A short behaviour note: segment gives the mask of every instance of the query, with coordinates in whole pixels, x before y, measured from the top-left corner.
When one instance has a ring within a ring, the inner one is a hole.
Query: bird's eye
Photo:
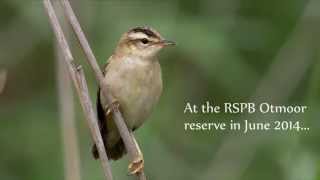
[[[141,41],[144,45],[145,44],[149,43],[149,40],[145,38],[141,39]]]

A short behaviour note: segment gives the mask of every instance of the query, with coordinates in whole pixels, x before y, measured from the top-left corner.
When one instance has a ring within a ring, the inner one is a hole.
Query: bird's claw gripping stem
[[[130,131],[130,135],[134,143],[136,148],[137,148],[138,153],[138,157],[131,163],[130,163],[128,167],[129,175],[137,174],[143,172],[144,168],[144,160],[143,155],[137,142],[134,136],[132,131]]]
[[[144,170],[144,161],[142,157],[140,155],[138,159],[137,157],[137,160],[135,160],[131,163],[129,164],[128,169],[128,175],[134,175],[140,173]]]
[[[108,105],[105,106],[105,111],[107,116],[111,114],[113,110],[114,111],[119,110],[120,105],[118,101],[117,102],[116,100],[112,102],[110,106]]]

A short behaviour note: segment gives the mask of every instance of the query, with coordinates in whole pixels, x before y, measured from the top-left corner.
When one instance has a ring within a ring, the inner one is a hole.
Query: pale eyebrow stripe
[[[131,39],[141,39],[145,38],[149,39],[147,35],[141,32],[137,32],[139,33],[130,33],[129,36]]]

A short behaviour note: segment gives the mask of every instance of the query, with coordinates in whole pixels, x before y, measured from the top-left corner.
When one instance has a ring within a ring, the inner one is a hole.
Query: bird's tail
[[[126,150],[122,139],[120,138],[118,142],[116,144],[111,147],[106,147],[106,152],[109,159],[116,160],[122,157],[126,152]],[[94,144],[92,148],[92,153],[95,159],[99,159],[99,155],[98,150],[96,145]]]

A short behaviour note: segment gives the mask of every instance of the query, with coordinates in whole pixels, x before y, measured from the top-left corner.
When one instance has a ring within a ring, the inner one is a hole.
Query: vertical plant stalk
[[[4,90],[6,84],[7,78],[7,71],[4,69],[0,69],[0,93],[1,95]]]
[[[139,148],[135,142],[134,137],[135,136],[131,136],[123,118],[123,117],[118,108],[114,103],[116,101],[112,95],[108,91],[108,86],[104,80],[104,78],[100,68],[94,55],[78,21],[70,4],[69,0],[61,0],[63,8],[64,8],[66,16],[78,39],[82,49],[86,55],[86,59],[90,65],[94,72],[97,81],[101,89],[104,96],[105,96],[108,103],[108,107],[111,107],[113,118],[120,133],[121,137],[123,140],[130,159],[131,163],[129,167],[135,167],[143,165],[143,159],[142,154],[139,153]],[[141,179],[146,179],[143,171],[141,172],[137,172],[137,176]]]
[[[93,139],[98,149],[98,151],[106,180],[113,180],[111,169],[105,149],[99,128],[97,118],[93,108],[91,100],[90,100],[87,86],[82,68],[80,66],[76,67],[75,63],[68,44],[62,30],[50,0],[43,0],[45,10],[48,16],[58,44],[59,44],[61,51],[64,57],[65,64],[74,85],[77,91],[80,101],[82,107]]]
[[[80,160],[77,135],[76,131],[75,118],[75,114],[73,98],[73,93],[70,78],[68,74],[67,70],[63,61],[63,56],[60,48],[56,42],[56,75],[58,88],[59,104],[60,119],[62,138],[63,142],[64,160],[65,180],[81,180],[80,169]]]

